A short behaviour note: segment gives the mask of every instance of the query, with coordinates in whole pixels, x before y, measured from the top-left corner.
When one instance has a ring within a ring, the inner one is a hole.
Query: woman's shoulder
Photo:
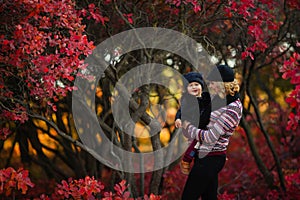
[[[228,103],[226,111],[229,112],[235,112],[239,115],[241,115],[243,110],[243,106],[239,98],[237,99],[229,104]]]
[[[242,103],[240,99],[238,97],[236,100],[227,105],[227,107],[242,107]]]

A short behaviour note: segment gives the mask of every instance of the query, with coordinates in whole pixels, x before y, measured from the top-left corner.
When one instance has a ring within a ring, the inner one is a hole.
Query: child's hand
[[[175,122],[175,126],[176,128],[180,128],[182,126],[181,119],[177,119]]]

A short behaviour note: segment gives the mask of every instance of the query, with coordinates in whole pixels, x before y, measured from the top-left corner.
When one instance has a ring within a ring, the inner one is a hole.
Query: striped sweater
[[[186,133],[188,138],[195,139],[200,142],[196,145],[199,150],[199,157],[201,153],[206,154],[210,152],[222,152],[226,151],[229,143],[229,139],[233,134],[234,131],[238,125],[242,116],[242,110],[243,108],[240,99],[237,99],[229,104],[211,112],[210,121],[207,127],[209,129],[205,130],[199,129],[191,124],[188,125]]]

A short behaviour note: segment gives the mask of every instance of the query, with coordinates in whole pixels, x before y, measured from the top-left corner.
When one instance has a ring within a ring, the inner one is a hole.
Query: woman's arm
[[[220,136],[226,134],[231,135],[237,126],[240,120],[241,116],[241,109],[237,107],[238,108],[230,109],[226,109],[226,111],[219,113],[216,111],[212,112],[211,117],[211,121],[207,128],[207,130],[199,129],[188,122],[185,121],[183,124],[183,128],[186,129],[183,132],[186,137],[190,139],[195,139],[201,143],[205,143],[209,144],[214,143],[218,140]]]

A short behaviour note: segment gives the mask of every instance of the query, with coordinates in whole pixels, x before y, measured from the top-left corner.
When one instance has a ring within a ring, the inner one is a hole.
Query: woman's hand
[[[185,120],[182,125],[183,130],[184,129],[188,129],[187,128],[190,123],[191,122],[189,122]]]
[[[191,138],[191,137],[187,129],[187,128],[189,125],[191,123],[185,120],[182,124],[182,129],[183,127],[182,131],[183,135],[190,140]]]

